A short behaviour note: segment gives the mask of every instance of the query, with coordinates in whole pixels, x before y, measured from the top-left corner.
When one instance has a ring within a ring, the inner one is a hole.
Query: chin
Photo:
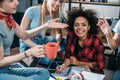
[[[75,34],[77,35],[76,36],[81,37],[83,36],[79,34]]]
[[[14,14],[18,11],[14,11],[12,12],[10,13],[13,14]]]
[[[52,9],[52,11],[58,11],[58,9]]]
[[[85,37],[82,35],[75,35],[80,38]]]

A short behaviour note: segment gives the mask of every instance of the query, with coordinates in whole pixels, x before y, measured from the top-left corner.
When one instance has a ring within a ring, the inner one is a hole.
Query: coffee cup
[[[45,45],[46,55],[49,59],[55,59],[57,55],[59,45],[58,47],[58,43],[54,42],[49,42]]]

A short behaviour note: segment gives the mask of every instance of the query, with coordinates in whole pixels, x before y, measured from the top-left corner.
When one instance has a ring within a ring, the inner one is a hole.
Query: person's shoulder
[[[40,11],[40,6],[32,6],[28,8],[25,12],[25,14],[30,15],[28,16],[32,16],[38,14]]]
[[[96,34],[92,34],[89,36],[95,40],[95,41],[100,42],[101,42],[101,41],[100,37]]]
[[[68,31],[67,38],[72,39],[78,38],[77,37],[73,31],[70,31],[69,33]]]
[[[90,37],[99,38],[97,34],[89,34]]]
[[[33,6],[29,7],[26,11],[33,11],[34,10],[35,11],[40,9],[40,6]]]
[[[119,30],[118,29],[120,30],[120,26],[119,28],[120,24],[120,19],[119,19],[114,28],[115,29]]]
[[[117,23],[120,24],[120,18]]]
[[[71,31],[69,32],[68,33],[69,37],[71,35],[72,36],[76,34],[72,31]]]
[[[36,9],[40,8],[40,5],[36,6],[32,6],[28,8],[30,9]]]

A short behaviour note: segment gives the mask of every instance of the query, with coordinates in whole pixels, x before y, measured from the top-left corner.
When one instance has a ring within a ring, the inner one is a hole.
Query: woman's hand
[[[39,45],[36,46],[31,48],[26,51],[26,55],[29,56],[41,57],[45,57],[45,54],[46,52],[43,46]]]
[[[43,25],[47,28],[64,28],[68,27],[68,25],[64,23],[59,22],[60,19],[58,18],[50,20],[48,22]]]
[[[104,34],[107,35],[111,34],[111,30],[110,26],[107,21],[104,15],[103,16],[103,20],[99,20],[97,25],[98,25]]]
[[[56,71],[57,73],[61,73],[66,67],[65,68],[65,64],[61,64],[63,65],[57,66]]]
[[[70,63],[73,65],[77,65],[75,66],[79,65],[79,61],[73,56],[70,57]]]

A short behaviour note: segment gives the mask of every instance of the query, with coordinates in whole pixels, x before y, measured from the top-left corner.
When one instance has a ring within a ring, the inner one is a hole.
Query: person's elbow
[[[22,40],[26,40],[30,38],[29,36],[30,35],[26,33],[26,34],[20,36],[20,37]]]

